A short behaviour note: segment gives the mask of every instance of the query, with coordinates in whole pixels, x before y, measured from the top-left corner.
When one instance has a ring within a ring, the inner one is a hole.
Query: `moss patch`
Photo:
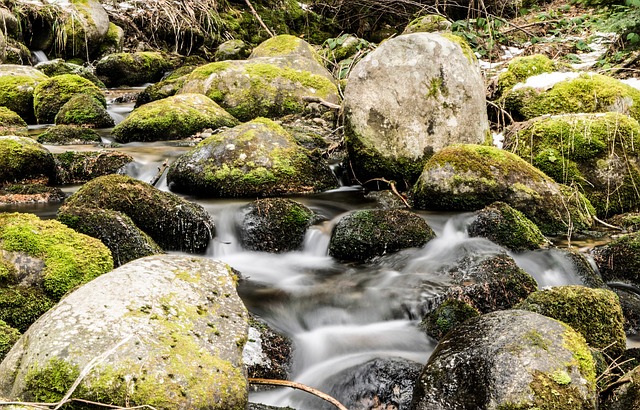
[[[96,128],[106,128],[114,126],[114,121],[101,102],[97,100],[92,96],[87,94],[82,93],[75,95],[61,107],[54,119],[55,124],[60,124],[81,125],[85,127]]]
[[[20,332],[16,329],[8,325],[4,321],[0,320],[0,363],[15,343],[16,343],[20,336]]]
[[[47,182],[54,178],[55,168],[52,154],[46,149],[31,138],[10,136],[0,136],[0,184],[7,182],[14,182],[29,179],[43,179]]]
[[[540,54],[534,54],[536,55],[517,57],[510,61],[506,71],[502,72],[498,77],[498,93],[502,94],[518,83],[523,82],[528,78],[539,74],[552,72],[558,70],[558,64],[544,55]]]
[[[35,115],[39,123],[44,124],[49,123],[53,123],[56,115],[62,106],[70,100],[74,95],[83,93],[92,97],[104,107],[106,107],[106,100],[101,89],[90,81],[84,78],[74,74],[64,74],[41,82],[36,87],[34,91],[34,98],[33,102],[35,111]]]
[[[33,323],[44,313],[54,306],[55,302],[47,295],[43,291],[36,287],[10,286],[0,287],[0,320],[21,332],[25,332],[29,327]]]

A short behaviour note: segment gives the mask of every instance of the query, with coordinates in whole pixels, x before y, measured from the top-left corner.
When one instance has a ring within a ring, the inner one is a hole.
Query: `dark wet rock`
[[[329,246],[329,255],[342,260],[363,261],[407,248],[424,246],[428,241],[434,238],[435,234],[424,219],[414,213],[404,210],[359,210],[340,218],[333,230]]]
[[[290,368],[292,359],[293,347],[291,339],[271,327],[264,321],[256,316],[250,315],[248,335],[248,340],[243,351],[243,363],[247,368],[248,376],[254,378],[261,378],[281,380],[289,380],[290,376]]]
[[[423,370],[415,389],[412,410],[440,410],[529,408],[580,409],[596,410],[597,406],[594,363],[584,338],[569,327],[555,320],[535,313],[518,310],[508,310],[488,314],[472,319],[458,326],[441,340]]]
[[[605,282],[614,282],[619,281],[628,283],[636,286],[640,286],[640,232],[635,232],[623,235],[613,240],[605,245],[595,247],[591,253],[602,277]]]
[[[0,136],[0,184],[25,180],[31,180],[35,179],[42,180],[46,183],[53,181],[55,174],[55,166],[52,154],[44,147],[32,139],[27,137],[9,136]]]
[[[424,330],[427,335],[438,341],[449,331],[467,320],[480,315],[477,309],[465,302],[460,300],[451,299],[443,302],[440,306],[425,317],[420,324],[420,328]]]
[[[69,151],[53,155],[56,165],[56,182],[59,184],[77,184],[87,182],[98,177],[113,174],[117,174],[126,165],[132,162],[133,158],[128,154],[115,151]]]
[[[101,137],[95,130],[75,125],[55,125],[48,128],[36,138],[41,144],[61,145],[90,144],[95,144],[101,142]]]
[[[621,283],[614,284],[612,282],[609,288],[618,296],[624,317],[624,329],[627,334],[634,335],[640,331],[640,288],[634,288],[629,285]]]

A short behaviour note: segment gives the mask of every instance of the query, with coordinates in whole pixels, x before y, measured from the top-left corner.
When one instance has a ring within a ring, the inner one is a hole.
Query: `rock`
[[[53,77],[39,83],[34,90],[34,107],[36,119],[40,124],[53,123],[57,114],[61,107],[67,103],[73,97],[78,94],[86,94],[93,98],[106,109],[106,100],[102,91],[90,81],[84,78],[74,74],[65,74]]]
[[[283,380],[288,380],[290,377],[290,368],[292,359],[293,347],[291,339],[270,327],[268,324],[256,316],[250,315],[248,336],[248,340],[244,347],[243,354],[243,362],[247,369],[248,376],[254,378],[261,378]]]
[[[615,386],[608,393],[606,397],[602,402],[600,408],[604,410],[623,410],[640,408],[640,387],[639,383],[640,377],[640,366],[638,366],[617,380]]]
[[[28,183],[18,183],[16,184],[6,184],[0,187],[0,204],[15,204],[38,203],[60,202],[65,199],[65,195],[60,188],[56,187],[47,186],[37,183],[32,184]]]
[[[180,157],[172,164],[167,173],[167,181],[171,190],[206,197],[259,197],[298,193],[316,192],[335,187],[337,182],[325,161],[311,155],[296,143],[292,136],[276,123],[267,119],[259,118],[252,121],[211,136],[204,140],[193,149]]]
[[[273,37],[261,43],[253,49],[249,58],[250,59],[265,57],[288,57],[295,56],[317,61],[319,64],[323,64],[322,58],[320,56],[311,45],[301,38],[291,35],[286,34]]]
[[[191,256],[164,255],[143,258],[127,264],[75,290],[29,328],[0,365],[0,394],[32,400],[58,401],[84,369],[90,369],[74,393],[74,398],[97,399],[120,406],[150,405],[159,408],[226,409],[243,410],[247,404],[248,383],[242,364],[242,350],[247,338],[247,312],[235,289],[235,279],[228,266],[220,262]],[[86,366],[96,357],[101,358],[91,367]]]
[[[161,53],[155,52],[137,52],[133,53],[119,53],[107,55],[99,60],[96,64],[96,73],[108,87],[115,87],[123,85],[135,86],[151,82],[156,82],[160,80],[165,72],[171,68],[171,64]]]
[[[98,88],[105,88],[105,85],[100,81],[91,68],[86,67],[68,62],[67,62],[62,59],[55,59],[46,61],[36,64],[35,68],[41,71],[49,77],[65,74],[76,74],[94,83]]]
[[[79,184],[87,182],[98,177],[117,173],[123,169],[127,164],[133,162],[133,158],[128,154],[115,151],[103,151],[69,151],[53,155],[56,165],[56,183],[64,185],[67,184]]]
[[[202,206],[188,201],[174,194],[161,191],[148,184],[127,176],[114,174],[96,178],[90,181],[65,201],[65,205],[71,207],[99,208],[122,212],[131,218],[136,225],[153,239],[165,250],[176,250],[195,253],[204,253],[211,239],[215,234],[214,223],[210,216]]]
[[[640,329],[640,290],[632,288],[632,285],[621,283],[612,283],[609,287],[618,297],[624,318],[624,330],[626,334],[633,335],[637,334]]]
[[[474,237],[484,237],[510,250],[517,252],[539,249],[548,246],[549,242],[540,231],[538,227],[521,212],[502,202],[496,202],[488,206],[477,212],[475,218],[468,227],[469,236]]]
[[[7,44],[6,45],[5,55],[6,55],[5,61],[6,65],[16,65],[21,66],[26,65],[26,67],[31,68],[32,61],[31,60],[31,51],[21,42],[12,38],[5,38]]]
[[[5,323],[4,321],[0,320],[0,362],[2,361],[8,352],[18,339],[19,339],[20,333],[18,330],[13,328]]]
[[[321,51],[321,56],[327,61],[328,61],[340,64],[345,60],[353,64],[354,60],[351,57],[359,51],[371,47],[372,49],[371,43],[352,34],[345,33],[339,36],[339,37],[327,39],[323,44],[323,48]],[[342,76],[336,76],[336,78],[342,79]]]
[[[305,206],[295,201],[284,198],[264,198],[252,202],[244,207],[240,230],[240,240],[244,248],[249,250],[276,253],[288,252],[301,249],[307,229],[314,220],[315,213]]]
[[[500,73],[497,78],[497,92],[498,96],[502,95],[509,90],[513,88],[516,84],[524,82],[528,78],[544,73],[549,73],[558,71],[562,66],[557,62],[552,60],[546,56],[541,54],[535,54],[527,56],[519,56],[512,59],[509,63],[506,70]]]
[[[361,181],[380,177],[410,184],[419,176],[426,160],[434,153],[451,144],[458,143],[483,143],[487,137],[488,127],[484,85],[474,54],[467,55],[454,38],[432,33],[414,33],[400,36],[386,41],[360,61],[353,69],[344,92],[345,140],[354,172]]]
[[[4,322],[9,326],[23,333],[43,314],[55,305],[55,301],[38,286],[17,286],[14,284],[0,286],[0,321]],[[11,282],[17,282],[18,278],[15,274]],[[23,273],[16,270],[18,274]],[[8,262],[2,259],[1,261]]]
[[[355,211],[341,218],[334,227],[329,244],[329,255],[341,260],[354,261],[363,261],[407,248],[424,246],[430,240],[435,238],[435,234],[423,218],[409,211],[396,209],[394,210],[361,210]]]
[[[517,308],[535,312],[566,323],[582,335],[590,347],[603,351],[612,358],[620,356],[626,348],[626,337],[623,327],[624,318],[617,295],[610,290],[589,288],[582,286],[560,286],[531,293]]]
[[[618,281],[640,286],[640,232],[634,232],[632,233],[623,235],[604,245],[598,246],[592,249],[591,254],[604,281],[609,282]]]
[[[35,123],[35,118],[33,100],[34,89],[39,83],[48,79],[48,77],[40,71],[32,67],[19,65],[7,64],[2,64],[0,67],[0,106],[4,106],[19,114],[27,123]]]
[[[408,34],[422,32],[431,32],[450,31],[452,23],[445,17],[439,14],[428,14],[416,18],[410,22],[405,28],[402,34]]]
[[[594,210],[586,198],[577,192],[557,183],[527,162],[514,154],[494,147],[466,144],[446,147],[430,158],[412,191],[414,204],[417,209],[457,211],[474,211],[497,201],[501,201],[520,211],[540,228],[543,234],[548,235],[566,234],[568,230],[579,231],[590,227]]]
[[[516,121],[528,120],[543,115],[551,115],[573,113],[591,113],[618,112],[632,117],[640,122],[640,91],[614,78],[598,74],[584,73],[575,78],[571,78],[556,83],[549,89],[533,87],[526,85],[530,82],[535,84],[537,76],[532,77],[521,87],[515,87],[505,94],[505,108]]]
[[[9,136],[0,136],[0,184],[11,182],[26,180],[44,180],[45,184],[53,180],[55,173],[55,166],[52,154],[44,147],[32,139],[27,137]]]
[[[37,141],[42,144],[61,145],[94,144],[100,143],[101,139],[100,134],[94,130],[76,125],[56,125],[49,127],[37,137]]]
[[[532,312],[509,310],[488,314],[472,319],[457,327],[442,339],[426,364],[417,383],[411,408],[417,410],[432,410],[532,408],[577,409],[595,410],[597,406],[594,363],[583,337],[567,326],[557,321]]]
[[[462,300],[450,299],[445,301],[433,311],[428,314],[420,323],[420,328],[424,330],[427,335],[437,340],[439,340],[452,329],[470,319],[480,315],[477,309]]]
[[[223,127],[231,127],[238,125],[238,121],[208,97],[200,94],[180,94],[146,104],[137,108],[126,118],[114,128],[113,133],[117,142],[172,140],[187,138],[207,128],[214,130]]]
[[[54,220],[42,220],[33,214],[5,213],[0,215],[0,255],[15,266],[18,283],[24,286],[40,286],[52,298],[57,300],[70,290],[97,277],[113,268],[113,262],[110,251],[98,240],[78,233]]]
[[[118,267],[133,260],[152,255],[164,253],[154,240],[136,226],[134,222],[126,215],[120,212],[106,209],[63,206],[57,211],[57,220],[78,232],[95,238],[99,240],[110,249],[114,262],[114,267]]]
[[[180,89],[184,83],[187,77],[197,66],[183,66],[174,71],[160,81],[147,87],[137,96],[136,101],[135,108],[147,103],[163,99],[175,95]]]
[[[12,11],[4,7],[0,7],[0,19],[2,19],[5,32],[4,34],[10,37],[17,38],[20,33],[20,24],[17,19],[16,15],[14,15]]]
[[[124,39],[125,34],[123,29],[114,23],[113,22],[109,22],[108,30],[103,40],[98,49],[97,54],[99,56],[104,56],[109,54],[120,53],[123,51]]]
[[[60,109],[54,119],[56,125],[66,124],[67,125],[80,125],[84,127],[95,128],[106,128],[113,127],[115,124],[113,119],[107,111],[100,101],[96,100],[93,96],[83,93],[72,96]]]
[[[219,45],[216,49],[214,56],[214,61],[241,60],[246,59],[250,54],[251,50],[249,45],[240,39],[233,39],[224,42]]]
[[[15,112],[4,106],[0,106],[0,135],[27,136],[28,130],[28,126],[26,122]]]
[[[309,101],[319,99],[334,104],[340,104],[339,93],[330,73],[316,61],[308,58],[296,56],[286,57],[264,57],[245,60],[214,62],[195,69],[187,78],[179,93],[196,93],[205,94],[219,104],[240,121],[248,121],[257,117],[277,118],[290,114],[303,113]]]

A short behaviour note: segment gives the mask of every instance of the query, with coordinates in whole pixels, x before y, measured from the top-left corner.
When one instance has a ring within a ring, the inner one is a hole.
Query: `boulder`
[[[7,64],[2,64],[0,67],[0,106],[4,106],[19,114],[27,123],[35,123],[35,118],[33,100],[34,90],[39,83],[48,79],[48,77],[40,71],[32,67],[19,65]]]
[[[214,61],[241,60],[246,59],[250,54],[251,49],[249,45],[240,39],[233,39],[224,42],[219,45],[216,49],[214,56]]]
[[[484,237],[512,251],[519,252],[538,249],[548,246],[549,242],[540,231],[538,227],[521,212],[515,209],[503,202],[496,202],[476,212],[476,216],[467,229],[470,237]]]
[[[341,103],[338,90],[330,73],[317,61],[295,55],[282,57],[263,57],[246,60],[223,61],[211,63],[195,69],[187,78],[179,93],[196,93],[205,94],[219,104],[240,121],[248,121],[257,117],[275,118],[296,113],[303,113],[309,101],[322,100],[334,104]]]
[[[239,230],[240,238],[243,248],[255,251],[278,253],[287,252],[301,249],[307,229],[313,221],[315,216],[314,212],[302,204],[287,198],[263,198],[250,203],[243,208],[243,214]]]
[[[0,204],[28,204],[41,203],[60,202],[64,200],[65,195],[60,188],[56,187],[41,185],[43,184],[35,182],[37,183],[28,183],[22,182],[13,184],[9,183],[0,187]]]
[[[620,113],[607,113],[603,114],[570,114],[539,117],[524,123],[513,124],[505,133],[504,148],[511,150],[540,169],[559,183],[577,186],[591,202],[600,218],[605,218],[614,214],[639,210],[640,194],[636,188],[640,183],[640,164],[638,147],[640,143],[640,124],[635,119]]]
[[[164,255],[146,257],[124,265],[75,290],[28,329],[0,365],[0,395],[28,400],[49,402],[59,400],[78,377],[81,371],[86,371],[72,397],[111,403],[118,406],[150,405],[159,408],[241,410],[247,406],[248,383],[242,364],[242,350],[247,338],[247,312],[235,289],[236,279],[228,266],[220,262],[191,256]]]
[[[53,180],[55,173],[55,166],[52,154],[44,147],[32,139],[27,137],[9,136],[0,136],[0,184],[24,180],[44,180],[45,184]]]
[[[440,340],[444,335],[457,326],[472,318],[480,315],[477,309],[463,301],[455,299],[447,299],[433,311],[428,314],[420,323],[420,328],[424,330],[426,334],[436,340]]]
[[[174,194],[161,191],[146,183],[127,176],[114,174],[96,178],[90,181],[65,201],[65,205],[71,207],[98,208],[122,212],[132,219],[137,226],[152,238],[165,250],[176,250],[195,253],[203,253],[206,249],[215,233],[214,223],[210,216],[202,206],[188,201]]]
[[[290,373],[293,351],[293,345],[291,339],[278,331],[269,326],[266,322],[254,315],[250,315],[249,323],[248,338],[243,351],[243,362],[247,369],[248,377],[270,379],[287,380],[291,377]]]
[[[0,135],[27,136],[28,130],[28,126],[26,122],[15,112],[4,106],[0,106]]]
[[[41,71],[48,76],[51,77],[64,74],[76,74],[94,83],[98,88],[105,88],[105,85],[100,81],[91,68],[71,63],[58,58],[56,59],[41,62],[35,65],[35,68]]]
[[[108,54],[121,53],[123,50],[125,35],[124,29],[112,22],[109,22],[109,27],[107,32],[103,40],[98,49],[97,54],[100,57],[108,55]]]
[[[335,38],[328,38],[323,44],[323,48],[320,52],[325,61],[325,66],[328,62],[337,63],[339,67],[347,63],[354,64],[354,59],[352,58],[358,51],[373,47],[369,42],[352,34],[345,33]],[[343,79],[343,76],[335,76],[339,79]]]
[[[40,287],[52,298],[57,300],[70,290],[99,276],[113,268],[113,262],[110,251],[98,240],[79,233],[54,220],[42,220],[33,214],[5,213],[0,215],[0,254],[2,258],[12,263],[17,271],[16,276],[19,285]]]
[[[301,38],[287,34],[283,34],[271,38],[261,43],[253,49],[249,57],[251,59],[265,57],[290,57],[292,56],[301,57],[316,61],[320,64],[324,64],[320,56],[310,44]]]
[[[408,34],[422,32],[433,32],[450,31],[452,23],[445,17],[439,14],[427,14],[416,18],[409,22],[402,33],[403,34]]]
[[[43,314],[56,304],[54,299],[43,291],[40,287],[29,285],[17,286],[18,278],[18,274],[25,273],[17,271],[12,263],[1,258],[0,261],[10,264],[14,270],[11,280],[11,284],[0,286],[0,321],[4,322],[9,326],[23,333]]]
[[[133,53],[120,53],[110,54],[100,59],[96,64],[96,75],[109,87],[115,87],[123,85],[135,86],[151,82],[156,82],[160,80],[166,71],[171,68],[171,64],[161,53],[155,52],[137,52]]]
[[[498,409],[518,408],[575,409],[596,410],[597,404],[594,363],[584,338],[569,327],[557,321],[535,313],[518,310],[508,310],[488,314],[471,319],[455,328],[442,339],[425,366],[416,385],[411,409],[419,410]]]
[[[612,358],[616,358],[622,354],[626,348],[626,337],[623,326],[624,319],[619,299],[614,292],[604,289],[594,289],[581,286],[560,286],[531,293],[517,308],[535,312],[566,323],[583,336],[590,347],[603,351]]]
[[[39,83],[34,90],[33,101],[36,119],[41,124],[53,123],[57,114],[61,107],[77,94],[86,94],[93,98],[106,109],[106,100],[102,91],[90,81],[84,78],[74,74],[65,74],[53,77]]]
[[[187,77],[197,66],[183,66],[174,71],[170,74],[159,81],[146,87],[142,92],[137,95],[135,108],[147,103],[163,99],[175,95],[180,89],[184,83]]]
[[[505,101],[505,108],[516,121],[528,120],[543,115],[552,115],[572,113],[591,113],[618,112],[632,117],[640,122],[640,91],[614,78],[599,74],[584,73],[553,84],[549,87],[544,82],[538,83],[538,76],[530,77],[522,86],[514,87],[504,95]]]
[[[114,120],[107,111],[103,104],[91,95],[81,93],[73,96],[63,105],[55,116],[54,121],[56,125],[77,125],[89,128],[109,128],[115,125]]]
[[[635,232],[623,235],[615,239],[604,245],[598,246],[592,249],[591,254],[604,281],[609,282],[618,281],[632,284],[636,286],[640,286],[640,232]]]
[[[81,184],[98,177],[117,173],[123,169],[127,164],[133,162],[133,158],[128,154],[121,152],[103,150],[105,151],[67,151],[62,153],[54,154],[54,158],[56,165],[56,183],[61,185],[70,184]]]
[[[466,54],[461,46],[454,38],[432,33],[416,33],[399,36],[386,41],[360,61],[352,70],[344,94],[345,130],[345,140],[355,174],[362,181],[381,177],[411,184],[420,174],[426,160],[434,153],[451,144],[458,143],[482,143],[486,140],[489,128],[486,107],[484,82],[473,54]]]
[[[260,197],[296,193],[307,193],[316,192],[335,187],[337,182],[325,161],[317,157],[313,157],[303,148],[297,144],[293,137],[279,125],[272,121],[264,118],[260,118],[211,136],[204,140],[189,152],[179,157],[170,167],[167,174],[167,181],[172,191],[193,194],[204,197]]]
[[[480,209],[496,201],[501,201],[520,211],[539,227],[544,235],[561,235],[589,228],[592,223],[593,208],[587,199],[578,192],[556,182],[515,154],[493,147],[468,144],[446,147],[430,158],[412,191],[414,204],[418,209],[456,211],[472,211]]]
[[[435,234],[424,219],[416,214],[406,210],[377,210],[357,210],[341,218],[333,229],[329,245],[329,255],[341,260],[354,261],[363,261],[407,248],[424,246],[430,240],[435,238]]]
[[[101,142],[100,134],[93,129],[83,127],[76,125],[55,125],[45,129],[45,131],[38,135],[37,140],[40,144],[61,145],[97,144]]]
[[[231,127],[238,125],[238,121],[207,96],[199,94],[181,94],[148,103],[137,108],[113,129],[113,134],[117,142],[170,140],[185,139],[207,128],[215,130],[222,127]]]

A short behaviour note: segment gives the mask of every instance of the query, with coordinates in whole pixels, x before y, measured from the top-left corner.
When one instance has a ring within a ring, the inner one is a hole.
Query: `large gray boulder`
[[[0,395],[34,401],[60,399],[82,372],[86,373],[72,397],[94,399],[120,406],[150,405],[159,408],[190,409],[244,409],[247,403],[248,384],[242,364],[242,351],[247,338],[248,319],[246,310],[236,291],[236,279],[228,266],[220,262],[202,258],[175,255],[171,256],[152,256],[129,263],[77,289],[32,325],[8,354],[0,366]]]
[[[597,399],[594,362],[583,337],[565,324],[535,313],[516,310],[510,310],[491,313],[471,319],[455,328],[442,339],[423,370],[414,393],[412,410],[442,410],[484,409],[491,410],[517,408],[566,409],[596,409]]]
[[[346,141],[354,171],[361,181],[377,177],[412,182],[417,178],[425,162],[431,154],[453,143],[482,143],[486,138],[488,130],[484,83],[474,56],[463,41],[455,43],[455,36],[446,36],[433,33],[415,33],[400,36],[386,41],[364,58],[354,67],[345,90],[344,101]]]

